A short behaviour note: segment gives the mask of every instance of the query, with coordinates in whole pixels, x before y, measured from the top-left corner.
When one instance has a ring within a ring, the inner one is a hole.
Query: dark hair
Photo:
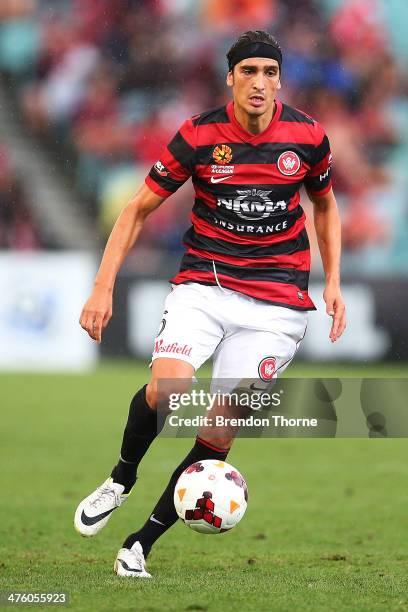
[[[241,34],[238,38],[232,45],[226,55],[228,62],[229,66],[233,57],[236,51],[241,48],[251,43],[263,43],[273,46],[282,56],[282,50],[277,40],[268,32],[260,30],[250,30]]]

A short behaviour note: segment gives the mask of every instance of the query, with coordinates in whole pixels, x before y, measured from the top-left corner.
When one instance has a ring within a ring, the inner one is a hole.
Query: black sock
[[[175,486],[178,479],[182,472],[190,465],[198,461],[208,459],[214,459],[225,460],[228,454],[228,450],[218,448],[197,437],[194,447],[176,469],[172,475],[166,488],[153,510],[149,518],[140,530],[128,536],[123,545],[124,548],[131,548],[136,541],[140,541],[145,556],[147,556],[152,546],[159,537],[165,533],[178,519],[173,500]]]
[[[160,432],[164,425],[165,419],[165,415],[150,408],[146,400],[146,385],[139,390],[133,398],[130,405],[128,419],[124,432],[119,461],[112,471],[111,476],[115,482],[119,483],[125,486],[124,493],[128,493],[135,483],[137,476],[137,469],[140,462],[152,442]]]

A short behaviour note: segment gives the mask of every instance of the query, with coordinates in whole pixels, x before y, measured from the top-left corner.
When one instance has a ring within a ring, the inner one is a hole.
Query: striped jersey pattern
[[[170,281],[175,284],[190,282],[221,286],[276,305],[302,310],[310,310],[316,308],[308,294],[310,263],[309,242],[305,227],[305,215],[300,203],[299,190],[303,184],[311,195],[323,195],[331,189],[331,157],[329,141],[321,125],[303,112],[277,101],[274,117],[266,130],[256,135],[248,133],[236,120],[232,101],[223,107],[200,114],[184,122],[146,178],[146,183],[158,196],[169,197],[191,176],[195,192],[195,200],[191,215],[191,226],[184,235],[183,242],[186,249],[179,271]]]

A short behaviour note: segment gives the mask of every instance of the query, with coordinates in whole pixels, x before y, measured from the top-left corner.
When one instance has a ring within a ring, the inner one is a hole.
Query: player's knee
[[[153,379],[147,384],[146,389],[146,400],[148,404],[151,409],[156,410],[157,408],[157,381]]]
[[[167,409],[169,405],[170,395],[177,394],[179,395],[188,392],[192,382],[184,379],[176,380],[152,378],[146,388],[146,400],[151,409],[155,410],[159,407],[163,409]]]

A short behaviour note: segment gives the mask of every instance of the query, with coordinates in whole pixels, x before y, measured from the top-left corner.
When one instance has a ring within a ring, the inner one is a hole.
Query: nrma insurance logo
[[[235,212],[241,218],[247,220],[258,220],[267,218],[274,214],[278,214],[287,210],[287,203],[285,200],[273,201],[270,198],[271,191],[260,190],[255,188],[236,191],[238,195],[234,198],[218,198],[217,202],[217,206]]]

